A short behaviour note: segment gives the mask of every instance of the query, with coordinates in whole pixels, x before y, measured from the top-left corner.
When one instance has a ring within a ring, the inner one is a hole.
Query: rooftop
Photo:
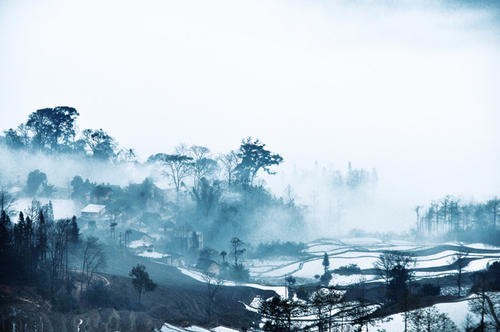
[[[105,205],[91,204],[90,204],[86,206],[80,211],[83,213],[100,213],[105,209]]]

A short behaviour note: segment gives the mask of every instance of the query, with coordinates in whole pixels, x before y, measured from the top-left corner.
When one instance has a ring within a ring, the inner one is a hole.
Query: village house
[[[81,211],[81,220],[84,221],[88,223],[88,227],[92,228],[96,228],[96,223],[105,219],[105,214],[106,210],[104,205],[94,204],[88,204],[88,205],[84,207]]]

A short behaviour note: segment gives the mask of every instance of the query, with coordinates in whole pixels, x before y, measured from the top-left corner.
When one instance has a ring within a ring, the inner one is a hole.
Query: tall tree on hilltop
[[[236,168],[240,162],[240,159],[237,152],[232,150],[229,153],[220,155],[217,160],[222,164],[222,170],[224,173],[226,180],[228,186],[231,186],[233,184],[235,176]]]
[[[210,157],[210,150],[206,147],[194,145],[189,148],[189,154],[192,159],[192,166],[193,186],[194,190],[198,191],[200,186],[200,182],[202,178],[208,178],[212,176],[217,170],[218,166],[216,161]]]
[[[53,108],[46,108],[38,110],[30,114],[27,122],[26,127],[33,132],[33,144],[41,150],[56,151],[60,149],[59,145],[67,145],[71,142],[75,135],[74,122],[79,114],[75,108],[64,106],[60,106]]]
[[[95,130],[89,129],[85,129],[82,134],[89,150],[91,151],[93,156],[99,159],[104,160],[109,160],[113,159],[115,155],[116,143],[114,139],[106,132],[102,129]]]
[[[269,174],[275,174],[270,168],[271,166],[280,164],[284,159],[278,154],[274,154],[270,151],[265,149],[265,144],[261,143],[258,139],[254,140],[250,137],[242,141],[238,155],[241,160],[235,169],[235,173],[239,182],[244,186],[252,186],[257,173],[262,170]]]
[[[171,180],[175,188],[177,194],[179,193],[181,188],[183,184],[183,181],[187,176],[191,174],[192,168],[192,160],[194,159],[186,155],[178,154],[171,155],[163,153],[159,153],[149,157],[147,162],[156,162],[165,167],[165,173]]]

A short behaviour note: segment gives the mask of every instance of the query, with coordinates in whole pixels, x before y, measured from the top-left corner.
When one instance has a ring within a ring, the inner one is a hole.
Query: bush
[[[350,264],[346,266],[342,266],[334,270],[334,272],[340,275],[345,275],[360,274],[361,272],[361,270],[357,264]]]
[[[321,274],[320,281],[323,283],[328,284],[332,278],[332,274],[329,271],[325,272],[322,276]]]
[[[87,305],[91,307],[111,307],[116,309],[127,308],[129,307],[129,300],[125,295],[113,293],[110,287],[106,286],[102,280],[98,280],[90,285],[87,289],[83,294],[83,297]]]
[[[420,289],[419,294],[423,296],[437,296],[439,295],[441,290],[440,286],[436,285],[431,285],[433,284],[425,283],[427,284],[423,284]]]
[[[235,265],[230,265],[228,269],[227,269],[222,277],[225,278],[236,281],[249,281],[250,277],[249,270],[242,265],[243,264],[241,264]]]
[[[55,311],[64,312],[68,312],[72,310],[74,310],[78,307],[76,299],[72,298],[71,294],[62,291],[58,293],[52,298],[51,302]]]

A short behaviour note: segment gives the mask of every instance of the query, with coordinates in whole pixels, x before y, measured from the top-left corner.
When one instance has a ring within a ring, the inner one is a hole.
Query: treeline
[[[125,161],[130,161],[135,160],[135,152],[131,149],[124,149],[119,147],[115,139],[102,129],[85,129],[77,133],[76,124],[76,120],[80,114],[75,108],[66,106],[59,106],[52,108],[44,108],[31,113],[25,123],[21,123],[16,129],[12,128],[5,130],[4,135],[1,139],[9,148],[19,150],[19,149],[34,152],[75,154],[81,156],[87,156],[102,160]]]
[[[1,210],[0,223],[0,272],[0,281],[8,283],[18,283],[22,285],[35,285],[48,291],[48,295],[55,296],[58,291],[64,288],[70,278],[69,254],[76,249],[79,242],[79,228],[75,217],[56,221],[52,217],[52,209],[50,205],[41,206],[35,203],[27,216],[20,212],[16,223],[12,222],[5,210]]]
[[[463,202],[452,196],[449,195],[437,201],[432,202],[428,207],[417,206],[415,210],[416,213],[417,233],[422,235],[431,236],[438,236],[465,241],[482,241],[494,244],[500,244],[500,234],[498,220],[500,213],[500,199],[495,197],[485,202]]]
[[[370,171],[360,168],[353,168],[351,162],[349,162],[346,172],[345,171],[343,175],[340,170],[335,170],[332,175],[332,182],[334,187],[347,188],[354,190],[364,185],[369,184],[377,183],[378,179],[378,175],[376,169],[373,169]]]
[[[135,159],[135,152],[131,149],[120,149],[115,139],[102,129],[85,129],[78,133],[75,124],[79,114],[75,108],[66,106],[60,106],[52,108],[46,108],[38,110],[30,114],[27,121],[21,124],[16,128],[11,128],[4,131],[4,136],[0,138],[9,148],[19,150],[19,149],[33,152],[56,153],[68,153],[92,157],[102,160],[130,161]]]

